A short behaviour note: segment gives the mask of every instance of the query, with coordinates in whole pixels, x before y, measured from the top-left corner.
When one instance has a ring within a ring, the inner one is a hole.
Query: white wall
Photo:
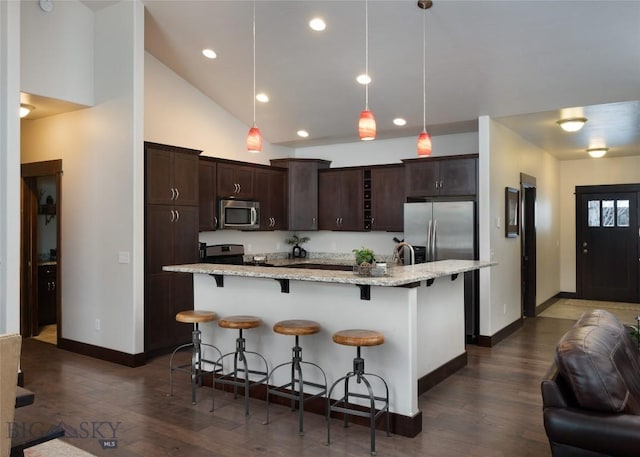
[[[520,188],[520,172],[537,177],[536,213],[537,257],[537,277],[536,304],[540,304],[560,291],[559,251],[560,231],[559,202],[559,163],[551,155],[526,141],[496,121],[486,120],[480,123],[482,143],[489,150],[481,154],[481,161],[489,161],[480,166],[481,171],[489,168],[489,176],[483,178],[485,186],[481,188],[481,211],[489,216],[481,222],[481,259],[488,255],[499,264],[482,273],[481,286],[480,335],[490,336],[521,317],[520,276],[520,237],[506,239],[504,225],[505,203],[505,187]]]
[[[19,117],[20,89],[20,4],[15,2],[0,1],[0,216],[0,333],[20,332],[20,287],[20,155]]]
[[[560,244],[561,250],[560,260],[561,270],[561,291],[566,292],[576,292],[576,253],[575,190],[575,186],[594,185],[640,183],[640,157],[630,157],[591,159],[564,161],[560,163],[560,171],[561,175],[560,184],[561,240]]]
[[[143,266],[142,241],[142,133],[141,108],[142,92],[143,6],[138,2],[121,2],[96,12],[94,30],[88,37],[78,37],[95,43],[94,51],[96,64],[95,91],[96,105],[91,108],[32,121],[22,121],[22,162],[29,162],[61,158],[63,162],[62,197],[61,267],[62,281],[62,337],[68,339],[130,353],[143,352],[142,319],[142,272]],[[118,252],[130,252],[131,263],[127,264],[118,263]],[[100,319],[100,330],[95,329],[95,320]],[[40,38],[44,41],[51,38],[45,35]],[[48,70],[55,74],[56,67]]]
[[[21,91],[90,106],[94,100],[93,84],[94,58],[94,39],[93,35],[94,19],[92,11],[79,1],[53,1],[53,10],[49,13],[42,11],[37,0],[21,0],[22,31],[21,36],[22,45],[21,60]]]

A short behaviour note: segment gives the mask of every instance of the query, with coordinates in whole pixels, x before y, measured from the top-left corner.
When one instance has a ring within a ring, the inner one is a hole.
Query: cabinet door
[[[286,201],[286,187],[287,173],[283,170],[273,170],[270,175],[269,186],[270,213],[274,224],[272,227],[275,230],[287,230],[286,211],[287,206]]]
[[[439,188],[438,184],[439,176],[439,162],[428,159],[422,159],[426,162],[413,162],[405,164],[405,184],[406,196],[411,197],[435,196],[439,195]]]
[[[473,158],[464,159],[444,160],[440,162],[440,178],[441,184],[440,195],[446,196],[475,195],[477,190],[477,159]]]
[[[403,215],[404,217],[403,205],[405,201],[405,191],[403,183],[404,175],[404,167],[375,168],[371,170],[371,181],[372,195],[371,199],[372,217],[371,230],[378,231],[397,231],[402,232],[404,229]]]
[[[173,153],[169,151],[147,148],[145,157],[146,163],[146,194],[147,204],[173,204],[174,193],[172,192],[173,184],[173,180],[172,159]]]
[[[172,224],[173,234],[173,255],[172,264],[184,264],[195,263],[199,261],[198,224],[199,207],[177,207],[174,209],[176,216]]]
[[[235,174],[235,166],[223,163],[218,163],[217,166],[217,180],[216,178],[217,192],[218,196],[223,197],[237,196],[238,190]]]
[[[338,230],[341,205],[340,199],[342,194],[341,183],[341,176],[339,172],[335,171],[323,171],[318,173],[318,230]]]
[[[175,220],[175,214],[174,207],[170,205],[147,205],[145,247],[145,272],[147,275],[152,274],[157,274],[162,272],[162,266],[173,264],[173,220]]]
[[[200,160],[199,165],[199,231],[211,231],[217,229],[216,184],[216,163],[210,161]]]
[[[38,323],[40,326],[54,324],[57,322],[56,277],[56,265],[45,265],[38,267]]]
[[[255,169],[250,167],[240,166],[236,168],[235,173],[235,177],[236,181],[239,186],[239,192],[236,194],[238,198],[253,198],[255,197],[253,185],[254,181]]]
[[[289,187],[288,191],[289,199],[289,214],[288,218],[289,222],[288,227],[289,230],[318,230],[317,220],[318,216],[318,166],[314,163],[300,163],[292,162],[289,166]]]
[[[181,153],[173,153],[173,187],[175,191],[174,205],[181,205],[195,206],[199,203],[198,199],[199,193],[198,179],[199,175],[198,171],[199,161],[199,157],[196,155]]]
[[[173,344],[173,329],[175,325],[175,319],[173,293],[173,272],[163,272],[163,273],[147,275],[145,282],[144,338],[145,342],[145,350],[147,353],[167,348]]]
[[[340,193],[339,200],[339,220],[338,229],[348,231],[363,231],[363,219],[364,215],[363,206],[364,201],[363,188],[363,170],[357,169],[355,170],[343,170],[339,172],[339,183],[338,188]]]
[[[261,169],[255,170],[254,177],[254,187],[256,199],[260,204],[260,216],[259,220],[260,224],[260,230],[273,230],[271,222],[271,217],[269,183],[270,174],[268,170]]]

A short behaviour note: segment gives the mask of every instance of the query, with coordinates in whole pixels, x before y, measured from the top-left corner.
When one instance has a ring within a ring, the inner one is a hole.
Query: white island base
[[[362,299],[359,287],[353,284],[296,280],[286,281],[289,292],[274,278],[212,271],[212,265],[167,266],[168,271],[186,271],[194,273],[194,309],[215,311],[219,316],[238,315],[256,315],[264,321],[262,327],[245,331],[247,350],[259,352],[266,358],[270,369],[280,363],[290,360],[294,338],[276,334],[272,331],[273,323],[288,319],[307,319],[317,321],[323,327],[320,333],[300,338],[304,360],[319,364],[325,371],[329,385],[351,370],[357,349],[332,343],[332,334],[338,330],[362,328],[384,332],[386,342],[380,346],[362,348],[362,356],[365,360],[365,371],[382,376],[388,382],[393,433],[408,436],[416,436],[422,429],[421,413],[418,406],[419,386],[434,384],[426,381],[428,375],[440,379],[439,373],[450,373],[466,364],[464,321],[464,275],[453,274],[394,287],[370,285],[370,299]],[[220,328],[214,323],[201,325],[203,342],[216,345],[224,353],[234,351],[237,332]],[[281,378],[271,380],[270,385],[286,384],[287,370],[280,370]],[[219,287],[214,276],[206,273],[214,273],[223,278]],[[489,264],[483,264],[462,271],[469,271]],[[219,267],[233,270],[247,267]],[[336,389],[335,394],[341,395],[342,389]],[[266,270],[274,273],[281,268]]]

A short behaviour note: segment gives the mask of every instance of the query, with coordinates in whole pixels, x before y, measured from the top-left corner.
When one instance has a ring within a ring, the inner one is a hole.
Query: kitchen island
[[[272,331],[273,324],[284,319],[311,319],[321,324],[322,332],[301,339],[305,360],[316,362],[325,369],[329,385],[351,370],[355,349],[332,343],[332,334],[338,330],[360,328],[380,331],[385,334],[385,342],[382,346],[362,349],[367,371],[384,376],[389,386],[393,433],[414,436],[421,431],[421,413],[418,407],[418,396],[431,385],[466,364],[464,316],[464,282],[462,274],[493,265],[494,262],[458,260],[450,260],[394,267],[387,276],[375,277],[359,276],[350,271],[343,271],[289,267],[294,261],[281,260],[274,266],[195,264],[164,266],[165,271],[194,273],[194,308],[215,311],[220,315],[245,314],[259,316],[264,322],[262,327],[245,332],[248,347],[263,354],[271,367],[290,358],[293,341]],[[203,341],[216,345],[224,352],[233,351],[237,333],[221,329],[214,325],[202,325]],[[271,384],[283,384],[287,380],[275,379]],[[308,259],[307,263],[318,263],[318,259]],[[328,259],[320,263],[333,264]]]

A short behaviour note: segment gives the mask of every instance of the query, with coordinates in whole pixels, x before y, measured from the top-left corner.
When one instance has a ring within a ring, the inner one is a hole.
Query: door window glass
[[[629,200],[617,200],[617,226],[623,227],[627,227],[630,225],[629,214]]]
[[[588,227],[600,227],[600,200],[589,200],[588,203]]]
[[[602,200],[602,227],[611,227],[615,226],[615,210],[614,212],[615,204],[615,200]]]

